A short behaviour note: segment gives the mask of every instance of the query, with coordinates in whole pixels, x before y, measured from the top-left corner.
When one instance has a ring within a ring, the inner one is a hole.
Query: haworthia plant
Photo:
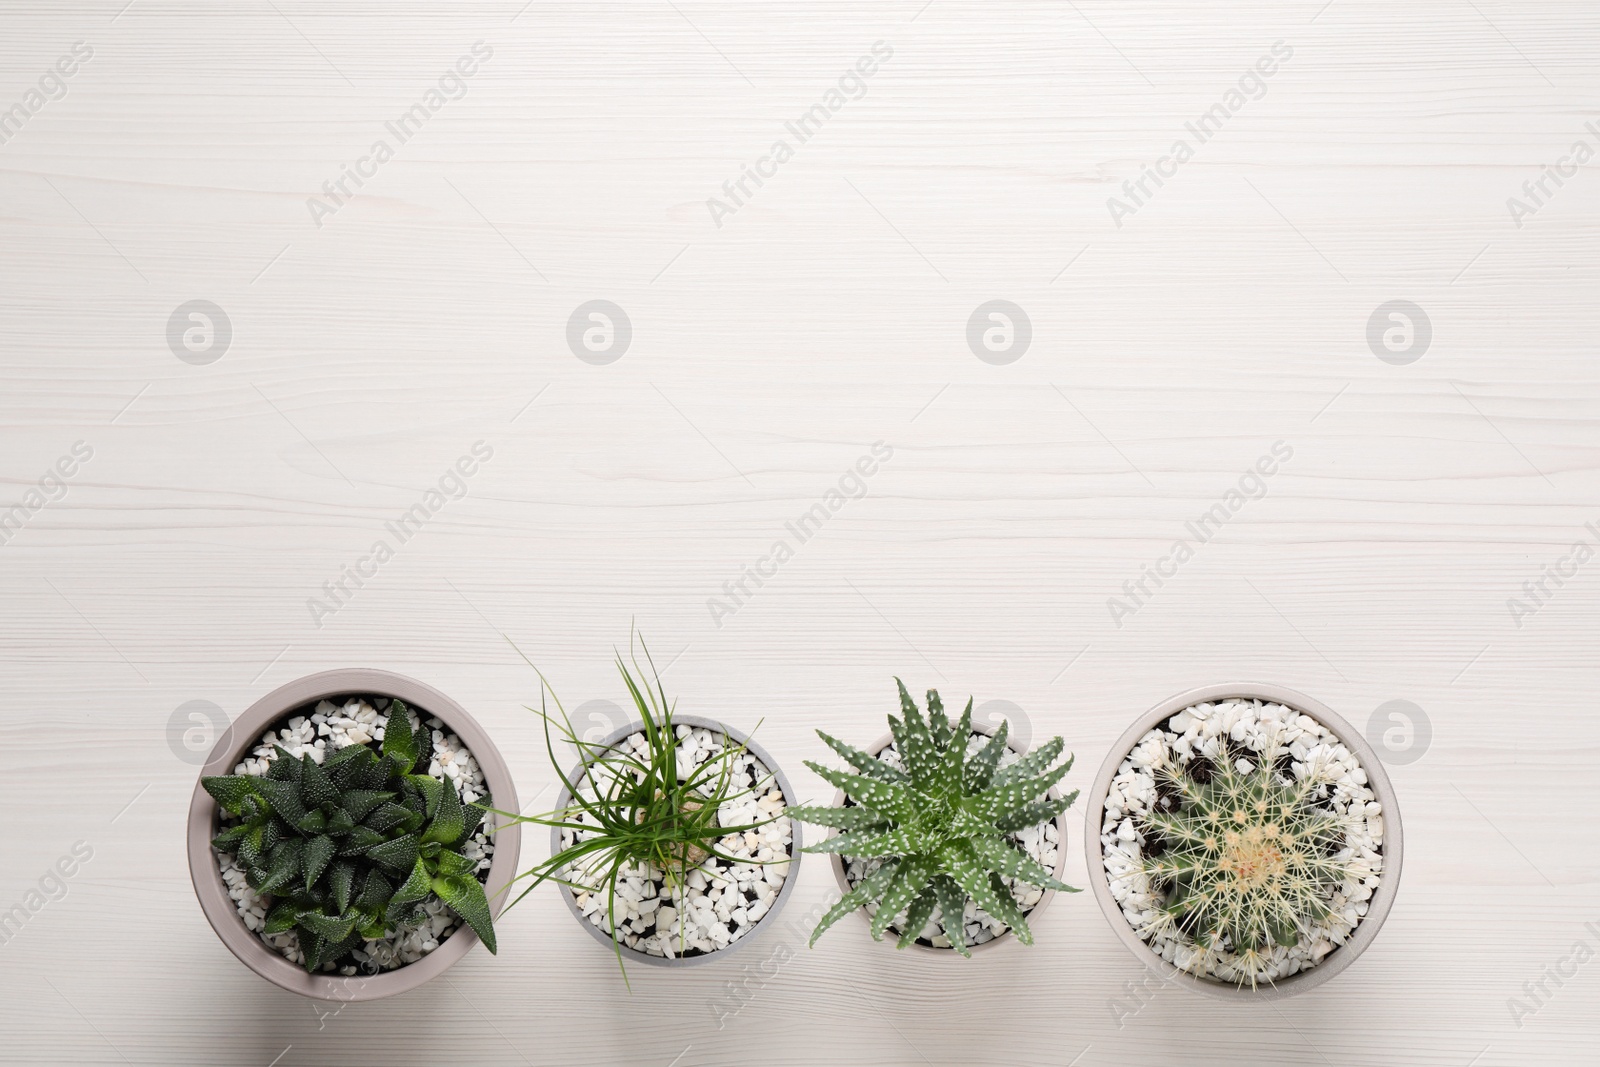
[[[1012,929],[1023,944],[1032,944],[1033,935],[1005,877],[1047,889],[1077,892],[1016,846],[1009,836],[1055,819],[1073,803],[1078,792],[1053,800],[1046,795],[1070,770],[1072,758],[1051,769],[1065,747],[1059,736],[1003,769],[999,762],[1007,747],[1009,724],[1003,721],[996,734],[970,755],[972,700],[952,725],[936,690],[928,690],[926,718],[897,678],[903,718],[888,717],[901,766],[897,767],[819,731],[819,736],[853,768],[847,772],[809,762],[805,765],[845,792],[852,804],[842,807],[790,807],[789,817],[841,831],[808,851],[883,861],[824,915],[811,935],[811,944],[840,918],[863,906],[876,905],[869,932],[878,940],[901,913],[899,949],[916,941],[937,908],[945,918],[945,933],[954,949],[969,957],[962,917],[968,900]]]
[[[1158,808],[1135,820],[1143,841],[1140,866],[1170,923],[1202,948],[1232,951],[1242,984],[1255,985],[1271,971],[1273,946],[1291,947],[1331,915],[1329,901],[1338,886],[1361,877],[1346,848],[1350,818],[1330,811],[1317,795],[1325,783],[1311,775],[1297,782],[1252,751],[1238,751],[1225,744],[1216,759],[1197,758],[1184,765],[1167,758],[1152,769],[1158,792]]]
[[[435,896],[474,929],[492,954],[497,948],[486,895],[476,876],[477,863],[457,851],[478,830],[490,800],[464,807],[454,786],[424,773],[432,753],[427,731],[413,731],[405,704],[396,699],[391,706],[380,751],[357,743],[329,753],[320,764],[307,755],[296,759],[279,746],[266,776],[238,775],[203,777],[202,784],[222,809],[240,820],[214,837],[212,846],[236,857],[254,891],[271,900],[265,933],[296,932],[308,972],[338,960],[365,939],[378,940],[426,918],[425,904]]]

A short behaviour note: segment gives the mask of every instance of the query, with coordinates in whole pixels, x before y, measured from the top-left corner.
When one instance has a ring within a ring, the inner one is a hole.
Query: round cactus
[[[1327,787],[1313,775],[1297,781],[1253,752],[1234,752],[1225,744],[1215,760],[1199,757],[1184,765],[1169,758],[1152,768],[1157,790],[1157,804],[1136,822],[1144,841],[1140,866],[1154,894],[1163,899],[1166,918],[1199,947],[1233,952],[1242,977],[1253,986],[1265,975],[1273,945],[1292,946],[1329,917],[1332,892],[1357,874],[1345,843],[1350,819],[1327,809],[1319,793]]]

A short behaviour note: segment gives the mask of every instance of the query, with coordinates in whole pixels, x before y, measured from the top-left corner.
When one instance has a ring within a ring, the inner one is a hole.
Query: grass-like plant
[[[843,831],[804,851],[883,861],[824,915],[811,935],[811,945],[840,918],[863,906],[876,905],[869,931],[877,941],[903,911],[905,915],[897,947],[903,949],[916,940],[937,906],[953,949],[968,957],[963,918],[968,899],[1012,929],[1023,944],[1034,940],[1022,910],[1002,875],[1046,889],[1077,892],[1008,840],[1009,835],[1056,818],[1072,804],[1078,792],[1053,800],[1046,795],[1070,770],[1072,758],[1051,770],[1065,746],[1060,736],[1006,767],[998,766],[1007,746],[1009,722],[1003,722],[993,737],[970,755],[972,701],[952,725],[936,690],[927,691],[927,719],[897,677],[903,719],[887,719],[903,766],[897,767],[819,731],[819,737],[855,769],[849,773],[807,761],[808,768],[844,791],[851,804],[841,807],[797,807],[787,810],[791,818]]]
[[[1357,872],[1352,860],[1340,857],[1350,820],[1327,809],[1317,795],[1322,783],[1314,776],[1286,782],[1272,762],[1253,752],[1237,752],[1225,743],[1216,759],[1196,758],[1185,765],[1168,758],[1152,768],[1158,795],[1157,807],[1134,821],[1144,840],[1140,865],[1153,893],[1163,901],[1165,920],[1203,949],[1229,949],[1240,974],[1239,984],[1256,985],[1266,974],[1273,945],[1292,947],[1315,926],[1331,917],[1331,893]],[[1250,761],[1251,771],[1239,770],[1238,759]]]
[[[727,737],[725,746],[694,768],[678,766],[675,702],[669,702],[645,643],[638,639],[654,682],[648,684],[630,640],[630,666],[616,653],[616,663],[639,717],[638,732],[646,742],[641,754],[624,741],[613,745],[587,741],[577,734],[565,709],[541,672],[541,706],[535,710],[543,720],[548,755],[569,796],[564,807],[536,816],[500,812],[510,820],[572,831],[573,843],[516,877],[530,881],[512,905],[546,881],[606,897],[607,926],[626,982],[621,940],[617,936],[617,883],[631,871],[659,874],[671,893],[681,894],[691,874],[713,857],[734,864],[761,864],[759,860],[732,856],[718,848],[721,837],[767,826],[773,819],[731,826],[719,822],[721,806],[767,788],[771,775],[749,788],[735,785],[734,769],[747,747]],[[571,777],[563,768],[555,746],[561,739],[579,752],[579,766]],[[679,908],[679,945],[682,941],[687,909]]]
[[[272,901],[265,923],[266,934],[296,931],[306,970],[314,972],[366,940],[376,940],[426,919],[425,904],[435,896],[476,931],[491,953],[498,950],[485,892],[476,875],[477,863],[455,850],[475,833],[485,815],[487,803],[463,806],[453,784],[426,775],[432,744],[426,729],[413,732],[404,702],[393,700],[380,753],[366,744],[352,744],[328,754],[320,765],[308,754],[296,759],[279,746],[265,776],[237,775],[203,777],[202,784],[222,809],[240,820],[214,837],[212,846],[233,856],[243,867],[252,890]]]

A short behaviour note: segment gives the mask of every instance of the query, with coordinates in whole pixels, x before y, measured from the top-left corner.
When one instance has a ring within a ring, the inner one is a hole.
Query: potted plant
[[[1095,782],[1088,813],[1089,869],[1097,900],[1123,942],[1149,966],[1190,988],[1224,997],[1284,997],[1314,988],[1348,966],[1373,941],[1392,904],[1401,871],[1402,830],[1393,790],[1376,755],[1360,734],[1322,704],[1282,686],[1232,683],[1194,690],[1163,702],[1138,719],[1114,746]]]
[[[520,833],[487,816],[489,800],[515,806],[515,791],[505,765],[483,731],[459,705],[425,684],[381,670],[351,669],[325,672],[290,683],[265,696],[236,720],[213,749],[191,800],[188,834],[189,871],[203,911],[225,945],[251,969],[281,987],[308,997],[345,1001],[376,999],[416,987],[449,967],[480,940],[495,952],[493,920],[516,863]]]
[[[897,934],[896,948],[912,946],[967,956],[1012,934],[1025,945],[1034,942],[1029,922],[1057,891],[1077,892],[1064,882],[1066,829],[1062,815],[1078,794],[1061,796],[1055,788],[1073,764],[1071,758],[1051,769],[1065,747],[1060,736],[1030,753],[1010,742],[1008,721],[996,730],[972,722],[972,700],[952,725],[936,690],[928,690],[926,719],[898,678],[903,719],[888,718],[891,733],[863,752],[818,730],[819,737],[853,767],[846,772],[807,762],[806,766],[839,789],[833,806],[791,808],[792,819],[832,828],[836,833],[806,851],[831,854],[843,896],[817,923],[810,944],[844,915],[861,909],[875,941],[891,931]]]
[[[518,876],[530,880],[513,904],[544,882],[555,882],[572,913],[593,937],[615,954],[627,982],[626,962],[677,966],[703,964],[743,948],[780,910],[796,884],[790,861],[802,840],[788,816],[795,795],[777,763],[745,734],[709,719],[675,713],[641,638],[638,642],[655,681],[648,683],[630,641],[631,670],[618,653],[615,661],[640,719],[593,743],[579,736],[552,688],[541,673],[541,714],[549,755],[564,787],[553,810],[539,815],[500,814],[551,829],[551,857]],[[577,749],[580,762],[568,773],[562,773],[556,747],[558,737]]]

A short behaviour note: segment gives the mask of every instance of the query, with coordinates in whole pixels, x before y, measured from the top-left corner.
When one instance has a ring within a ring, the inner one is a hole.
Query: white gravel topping
[[[1326,897],[1333,915],[1293,947],[1272,946],[1263,979],[1277,980],[1316,966],[1336,947],[1344,944],[1365,916],[1382,874],[1383,812],[1356,756],[1325,725],[1291,707],[1257,700],[1233,699],[1199,704],[1183,710],[1143,736],[1120,765],[1107,795],[1101,840],[1109,887],[1133,930],[1166,961],[1189,973],[1229,982],[1249,981],[1225,943],[1204,950],[1160,918],[1160,903],[1138,865],[1144,843],[1135,823],[1156,803],[1155,781],[1149,769],[1163,758],[1186,764],[1198,757],[1217,758],[1224,738],[1268,761],[1288,766],[1282,781],[1315,781],[1328,811],[1351,818],[1346,847],[1338,856],[1354,864],[1353,876]],[[1240,770],[1249,770],[1250,761],[1240,758]]]
[[[1060,843],[1059,817],[1041,826],[1030,827],[1006,837],[1049,871],[1056,871]],[[969,899],[966,903],[963,919],[966,944],[970,947],[988,942],[1009,932],[1009,925],[985,912]],[[942,908],[936,907],[931,918],[920,933],[916,943],[943,949],[952,947],[947,935]],[[1043,899],[1044,891],[1040,887],[1008,877],[1001,876],[1026,916]],[[884,859],[842,858],[847,879],[852,889],[883,864]],[[903,769],[896,745],[892,742],[877,754],[882,761],[899,769]],[[989,742],[992,736],[973,730],[968,743],[969,757]],[[1008,766],[1022,757],[1008,746],[999,759],[999,767]],[[887,928],[897,938],[902,934],[905,915],[903,910]],[[877,913],[875,904],[865,908],[869,915]]]
[[[352,696],[340,706],[323,699],[309,715],[295,714],[280,727],[267,730],[252,751],[232,772],[263,777],[276,757],[275,744],[297,759],[307,752],[320,765],[325,754],[355,744],[367,744],[379,751],[383,739],[389,699]],[[413,927],[401,928],[382,940],[368,940],[349,954],[358,962],[336,968],[341,975],[375,974],[416,962],[439,946],[462,922],[436,897],[423,906],[429,918]],[[489,793],[484,776],[466,745],[435,716],[425,721],[432,734],[433,756],[427,774],[453,785],[464,804],[480,799]],[[220,871],[244,924],[269,946],[297,965],[305,963],[295,930],[269,935],[262,932],[272,899],[259,897],[248,884],[245,871],[230,854],[214,850]],[[480,881],[490,866],[494,843],[482,826],[458,849],[466,858],[477,859]],[[420,730],[424,722],[414,708],[407,708],[413,732]],[[222,826],[238,821],[223,813]],[[336,963],[329,961],[322,970],[334,972]]]
[[[625,865],[619,873],[615,904],[618,927],[610,928],[608,892],[602,884],[598,893],[574,890],[576,906],[588,922],[632,950],[667,958],[698,956],[723,949],[744,937],[768,914],[789,874],[793,835],[782,790],[768,768],[748,750],[732,760],[732,797],[718,808],[718,822],[724,827],[771,821],[761,828],[723,836],[715,845],[722,853],[754,861],[731,864],[712,855],[688,875],[687,885],[669,890],[664,872],[654,866]],[[678,775],[681,780],[732,743],[721,733],[681,724],[676,726]],[[580,860],[564,868],[560,876],[579,884],[597,885],[597,878],[585,872]],[[641,759],[648,758],[648,748],[642,731],[620,742]],[[582,831],[562,830],[562,849],[590,835]]]

